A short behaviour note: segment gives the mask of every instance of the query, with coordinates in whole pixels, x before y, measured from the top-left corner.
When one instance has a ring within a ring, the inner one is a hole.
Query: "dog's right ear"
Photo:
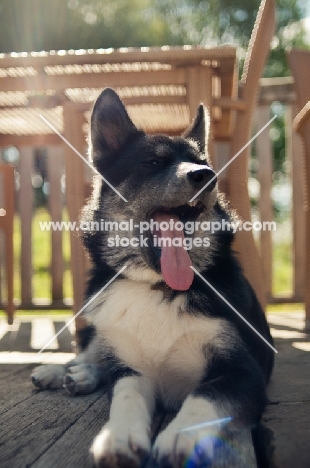
[[[99,96],[94,106],[91,118],[91,157],[96,168],[101,172],[110,156],[116,156],[128,139],[135,134],[139,132],[131,120],[121,100],[114,90],[106,88]]]
[[[204,153],[207,149],[206,147],[208,143],[210,128],[210,117],[208,111],[201,103],[197,110],[196,116],[193,121],[191,125],[182,135],[184,138],[191,139],[195,140],[197,143],[201,152]]]

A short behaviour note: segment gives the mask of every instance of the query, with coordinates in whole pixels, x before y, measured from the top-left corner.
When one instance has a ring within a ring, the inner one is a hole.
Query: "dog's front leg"
[[[94,440],[91,449],[95,463],[97,467],[139,467],[150,451],[150,430],[151,420],[154,409],[154,391],[150,382],[141,376],[135,375],[121,378],[114,387],[110,411],[110,416],[109,420]]]
[[[254,360],[241,349],[239,354],[233,361],[227,356],[221,358],[219,354],[210,364],[205,376],[195,390],[185,399],[179,412],[167,427],[160,433],[155,442],[153,450],[153,456],[156,466],[163,468],[182,468],[189,459],[191,466],[199,467],[210,466],[219,468],[255,468],[256,464],[251,435],[251,430],[257,422],[264,407],[265,399],[264,379],[262,374]],[[231,445],[235,446],[237,450],[231,450]],[[228,438],[231,442],[227,443]]]
[[[185,466],[221,468],[257,468],[253,446],[250,427],[240,427],[236,430],[229,423],[230,417],[224,417],[224,413],[218,411],[214,403],[204,398],[191,395],[185,401],[179,413],[171,423],[160,433],[155,442],[152,453],[153,465],[157,468],[181,468]]]

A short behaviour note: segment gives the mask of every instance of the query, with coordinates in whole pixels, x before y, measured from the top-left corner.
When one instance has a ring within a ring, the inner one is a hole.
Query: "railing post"
[[[62,218],[63,202],[61,188],[61,178],[63,167],[63,146],[48,146],[48,153],[47,165],[48,169],[48,179],[50,184],[49,203],[49,209],[52,222],[61,222]],[[60,230],[53,230],[51,233],[51,271],[52,303],[57,302],[61,303],[63,300],[63,272],[64,268],[63,255],[63,244],[62,240],[63,234]]]
[[[31,178],[33,167],[34,156],[32,147],[20,147],[20,179],[19,202],[19,207],[21,226],[21,301],[22,307],[30,308],[33,304],[32,295],[32,229],[33,203],[34,199]]]

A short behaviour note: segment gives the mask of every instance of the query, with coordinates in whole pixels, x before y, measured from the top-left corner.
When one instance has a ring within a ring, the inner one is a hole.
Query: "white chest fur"
[[[181,295],[172,301],[166,301],[161,290],[152,290],[148,283],[140,283],[128,280],[121,280],[111,286],[93,304],[90,311],[91,320],[96,327],[98,336],[104,338],[105,342],[112,346],[117,356],[127,365],[154,381],[161,392],[168,393],[167,385],[170,389],[172,381],[174,387],[178,387],[178,383],[190,388],[194,386],[200,379],[207,363],[207,358],[204,352],[203,348],[206,343],[215,340],[221,329],[221,320],[202,317],[196,317],[186,312],[184,299]]]

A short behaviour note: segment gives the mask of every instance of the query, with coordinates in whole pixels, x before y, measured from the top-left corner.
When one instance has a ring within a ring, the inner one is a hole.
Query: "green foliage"
[[[108,1],[94,0],[0,0],[0,52],[25,51],[58,50],[121,47],[159,45],[166,43],[173,43],[173,37],[165,20],[159,16],[150,14],[151,0],[112,0]]]
[[[293,270],[292,255],[291,244],[289,240],[284,237],[283,240],[274,242],[273,247],[273,281],[272,288],[273,294],[278,295],[288,295],[288,296],[292,293],[293,281]]]
[[[211,45],[218,45],[228,43],[234,44],[240,48],[240,59],[244,56],[253,27],[261,0],[181,0],[156,0],[154,10],[159,11],[162,16],[167,18],[172,30],[178,39],[180,43]],[[277,24],[275,37],[271,45],[272,49],[265,72],[265,77],[273,77],[286,76],[290,74],[285,55],[286,47],[306,47],[304,40],[305,32],[300,21],[304,13],[301,7],[301,3],[296,0],[277,0]]]

